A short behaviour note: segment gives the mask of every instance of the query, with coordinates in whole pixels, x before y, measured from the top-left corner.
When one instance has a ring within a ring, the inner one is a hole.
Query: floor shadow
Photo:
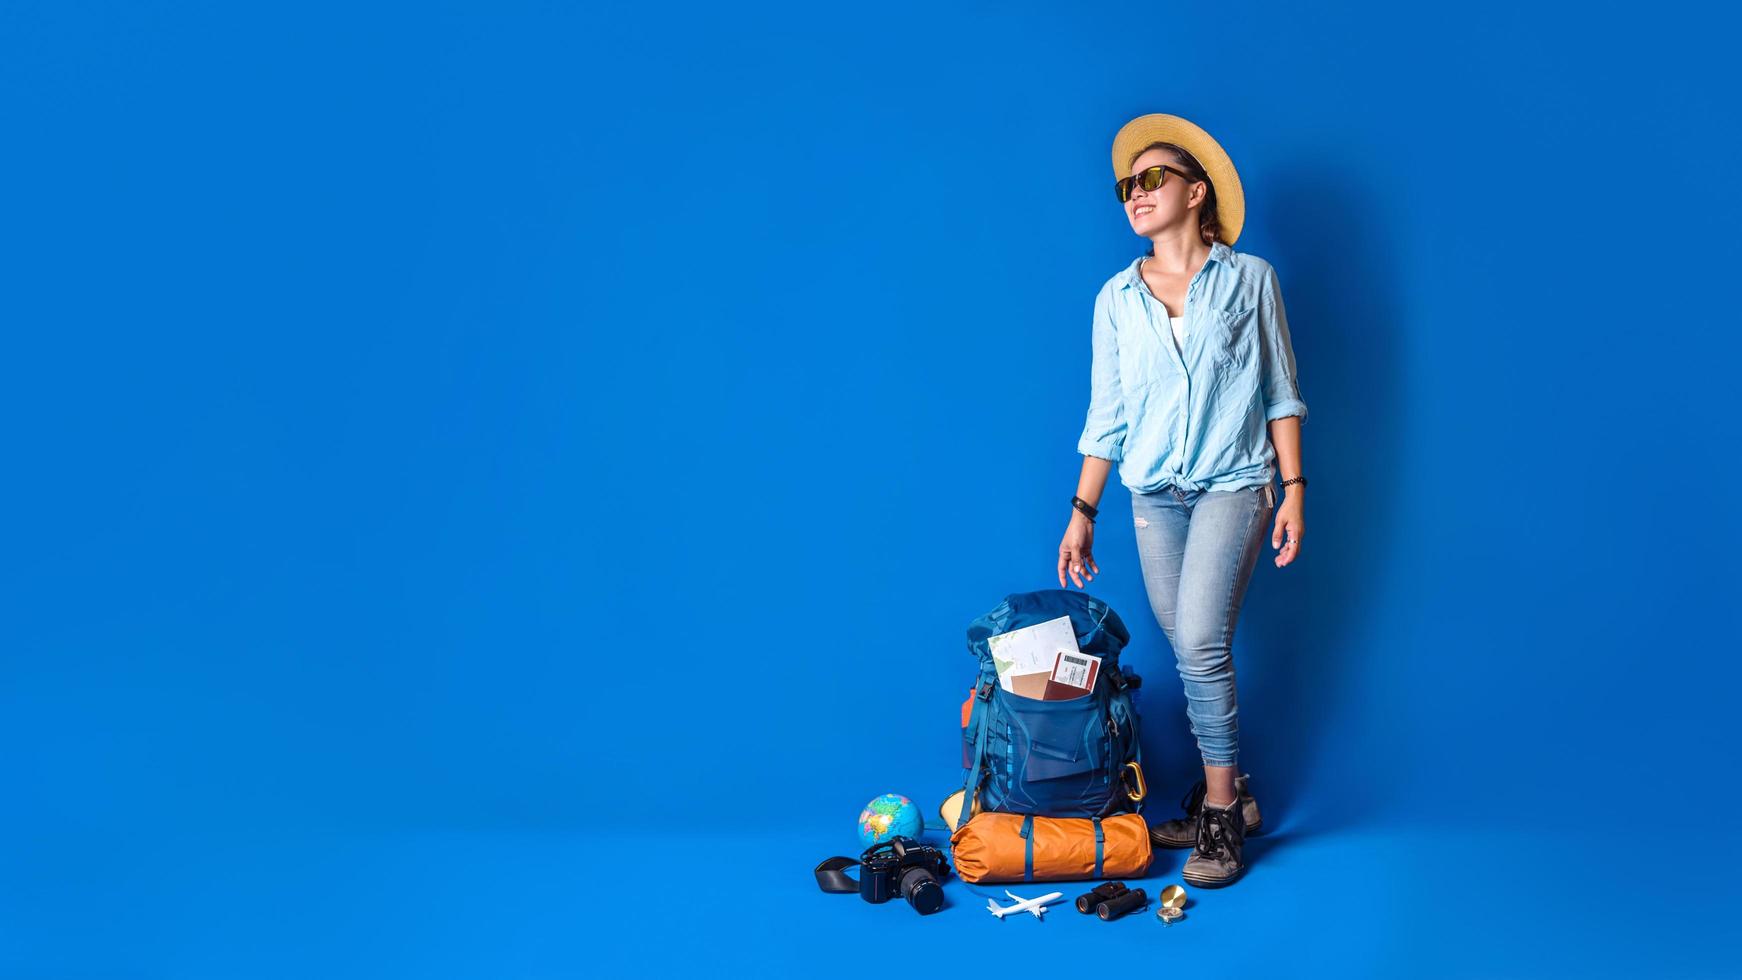
[[[1291,842],[1303,840],[1315,835],[1308,833],[1291,830],[1253,836],[1245,838],[1243,849],[1243,857],[1250,864],[1258,863],[1265,854],[1275,847],[1284,846]]]

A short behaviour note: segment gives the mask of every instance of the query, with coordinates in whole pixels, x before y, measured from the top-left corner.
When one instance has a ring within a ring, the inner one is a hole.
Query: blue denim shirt
[[[1276,274],[1267,261],[1217,242],[1186,290],[1184,355],[1173,342],[1165,307],[1152,294],[1138,272],[1141,256],[1108,280],[1096,296],[1093,313],[1091,399],[1077,451],[1119,463],[1120,480],[1133,492],[1150,493],[1170,484],[1185,490],[1227,490],[1266,485],[1275,479],[1275,454],[1269,438],[1267,421],[1297,414],[1304,425],[1308,409],[1300,395],[1289,331]]]

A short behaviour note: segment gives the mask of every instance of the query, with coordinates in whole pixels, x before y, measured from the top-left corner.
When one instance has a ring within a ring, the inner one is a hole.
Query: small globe
[[[862,846],[866,848],[885,842],[897,836],[918,838],[924,829],[922,814],[918,806],[907,797],[889,792],[870,801],[858,817],[858,831]]]

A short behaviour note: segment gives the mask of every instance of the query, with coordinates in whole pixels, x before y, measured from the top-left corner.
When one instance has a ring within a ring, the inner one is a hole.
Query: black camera
[[[882,903],[892,899],[898,891],[920,914],[930,914],[943,906],[943,890],[937,878],[948,874],[948,865],[941,850],[911,838],[898,836],[865,851],[860,860],[859,888],[861,895],[867,902]]]

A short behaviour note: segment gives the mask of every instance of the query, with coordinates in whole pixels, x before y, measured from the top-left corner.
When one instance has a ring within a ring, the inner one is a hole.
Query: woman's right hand
[[[1061,587],[1065,587],[1067,572],[1078,588],[1082,588],[1084,580],[1091,580],[1100,571],[1092,556],[1093,524],[1079,512],[1074,512],[1061,542],[1058,567],[1058,579]]]

